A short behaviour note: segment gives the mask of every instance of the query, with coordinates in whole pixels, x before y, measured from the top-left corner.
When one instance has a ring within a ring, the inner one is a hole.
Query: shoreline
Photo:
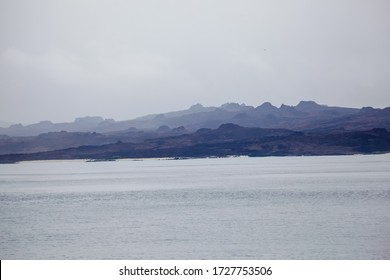
[[[188,160],[211,159],[216,159],[239,158],[296,158],[303,157],[307,158],[314,157],[329,157],[352,156],[356,157],[361,156],[365,157],[367,156],[386,155],[390,155],[390,152],[385,152],[383,153],[369,153],[365,154],[361,153],[351,154],[335,154],[313,155],[282,155],[260,156],[237,155],[225,156],[216,156],[194,157],[151,157],[129,158],[107,159],[87,159],[89,158],[81,159],[49,159],[27,160],[23,160],[10,163],[6,163],[0,162],[0,165],[11,165],[25,163],[51,163],[49,162],[58,163],[68,163],[72,162],[89,163],[101,163],[112,162],[135,161],[179,161]]]

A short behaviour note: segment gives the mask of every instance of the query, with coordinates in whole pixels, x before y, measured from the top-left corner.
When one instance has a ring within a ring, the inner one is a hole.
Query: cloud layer
[[[118,119],[125,119],[149,113],[180,109],[198,102],[208,105],[218,105],[228,101],[240,102],[256,105],[268,100],[276,104],[294,104],[305,98],[332,105],[390,107],[390,35],[389,2],[378,0],[307,1],[303,0],[183,1],[176,0],[156,1],[113,1],[5,0],[0,3],[0,90],[1,94],[0,119],[28,123],[45,119],[64,121],[85,115],[101,115]]]

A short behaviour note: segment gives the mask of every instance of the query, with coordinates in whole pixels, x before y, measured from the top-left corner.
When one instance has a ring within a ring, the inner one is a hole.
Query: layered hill
[[[267,102],[257,107],[247,106],[243,104],[227,103],[219,107],[204,107],[198,103],[186,110],[145,116],[127,121],[116,121],[99,117],[89,117],[79,118],[70,123],[53,123],[46,121],[26,126],[14,125],[7,128],[0,128],[0,161],[5,162],[33,159],[78,158],[90,158],[94,159],[134,157],[185,157],[243,155],[256,156],[279,155],[318,155],[389,152],[390,108],[376,109],[369,107],[358,109],[320,105],[312,101],[301,101],[297,106],[282,105],[278,108]]]
[[[320,105],[312,101],[301,101],[297,106],[289,106],[283,105],[278,108],[267,102],[257,107],[247,106],[243,104],[227,103],[219,107],[205,107],[199,104],[192,106],[187,110],[151,115],[125,121],[116,121],[99,117],[89,117],[79,118],[70,123],[54,123],[47,121],[25,126],[21,125],[13,125],[7,128],[0,128],[0,135],[15,136],[36,136],[43,133],[64,131],[71,132],[80,132],[113,133],[124,131],[130,129],[136,129],[144,131],[154,131],[163,125],[172,128],[183,127],[192,133],[201,128],[216,128],[225,123],[232,123],[247,127],[274,128],[284,128],[302,131],[317,130],[335,130],[339,129],[354,130],[367,130],[378,127],[390,130],[390,107],[382,109],[376,109],[369,107],[359,109]]]

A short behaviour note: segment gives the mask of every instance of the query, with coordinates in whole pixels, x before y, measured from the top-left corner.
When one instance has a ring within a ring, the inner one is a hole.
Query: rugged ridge
[[[248,106],[244,104],[230,103],[223,104],[219,107],[205,107],[200,104],[193,105],[189,109],[180,111],[150,115],[126,121],[116,121],[99,117],[91,117],[79,118],[70,123],[53,123],[46,121],[26,126],[18,125],[13,125],[7,128],[0,128],[0,135],[17,136],[36,136],[43,133],[64,131],[71,132],[84,132],[111,133],[124,131],[132,127],[144,131],[153,131],[162,126],[175,127],[185,127],[188,131],[193,132],[201,128],[217,128],[224,123],[234,123],[246,127],[279,128],[283,128],[306,131],[313,130],[345,129],[350,130],[367,130],[379,127],[390,129],[390,108],[378,109],[367,107],[359,109],[320,105],[312,101],[302,101],[295,106],[282,105],[278,108],[268,102],[256,107]]]

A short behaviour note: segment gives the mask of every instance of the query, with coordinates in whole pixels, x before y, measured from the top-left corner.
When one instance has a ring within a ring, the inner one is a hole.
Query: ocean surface
[[[305,157],[227,158],[176,160],[121,160],[113,162],[56,161],[26,162],[0,166],[0,259],[390,259],[390,154],[380,155]]]

